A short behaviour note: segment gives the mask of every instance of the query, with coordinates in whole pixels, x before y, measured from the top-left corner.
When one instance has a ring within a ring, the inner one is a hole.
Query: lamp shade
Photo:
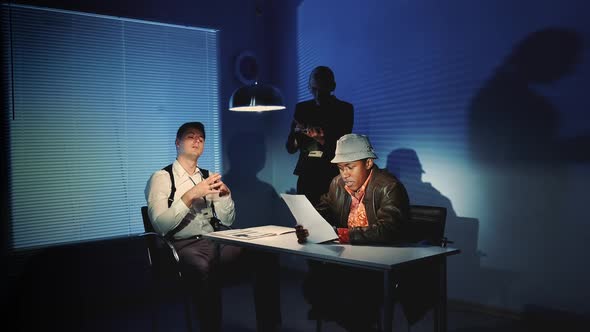
[[[278,89],[271,85],[259,84],[256,81],[254,84],[241,87],[235,90],[232,95],[229,102],[229,108],[231,111],[254,112],[280,110],[285,109],[282,96]]]

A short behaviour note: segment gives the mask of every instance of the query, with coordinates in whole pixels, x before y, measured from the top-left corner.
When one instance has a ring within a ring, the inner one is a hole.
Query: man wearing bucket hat
[[[367,136],[355,134],[348,134],[341,137],[337,142],[335,156],[330,162],[337,164],[340,174],[332,179],[328,192],[322,196],[316,208],[321,215],[337,229],[341,242],[355,244],[390,244],[404,241],[404,227],[409,214],[409,200],[407,192],[404,186],[396,177],[385,170],[380,169],[373,161],[377,158]],[[308,231],[297,225],[297,238],[300,243],[304,243],[308,235]]]
[[[346,134],[337,141],[335,156],[330,162],[337,164],[340,174],[333,178],[328,191],[315,207],[322,216],[336,228],[341,243],[362,244],[393,244],[405,241],[404,228],[409,216],[409,200],[405,187],[396,177],[385,170],[379,169],[373,160],[377,158],[367,136],[355,134]],[[348,331],[376,331],[379,309],[382,302],[383,286],[381,273],[333,264],[308,261],[309,272],[303,284],[304,297],[312,306],[310,313],[310,319],[319,318],[335,321]],[[298,225],[295,230],[299,244],[305,242],[310,231]]]

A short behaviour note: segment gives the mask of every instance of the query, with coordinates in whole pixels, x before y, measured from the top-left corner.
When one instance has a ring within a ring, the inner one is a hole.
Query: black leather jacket
[[[349,236],[351,244],[393,244],[405,241],[405,226],[409,217],[409,200],[407,192],[403,184],[393,175],[385,170],[379,169],[375,164],[372,176],[367,186],[363,201],[366,211],[369,225],[365,227],[357,227],[349,229]],[[331,181],[329,192],[323,195],[316,209],[329,223],[338,228],[347,228],[351,202],[350,194],[345,190],[342,178],[339,174]]]

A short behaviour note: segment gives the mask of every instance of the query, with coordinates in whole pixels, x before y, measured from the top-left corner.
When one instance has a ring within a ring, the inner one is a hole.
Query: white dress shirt
[[[235,212],[234,203],[230,195],[215,198],[208,194],[206,198],[196,199],[190,208],[185,205],[181,198],[184,193],[203,180],[202,175],[198,166],[194,174],[190,175],[184,169],[176,159],[172,168],[176,190],[172,205],[168,208],[168,201],[171,191],[170,174],[164,170],[159,170],[152,174],[146,186],[145,193],[148,209],[148,213],[156,232],[165,235],[185,220],[190,223],[174,235],[174,239],[182,239],[215,231],[210,223],[212,200],[218,218],[225,226],[229,226],[235,221]]]

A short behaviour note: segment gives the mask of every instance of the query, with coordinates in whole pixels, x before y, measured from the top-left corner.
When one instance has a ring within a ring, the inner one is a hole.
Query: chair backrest
[[[141,209],[142,219],[145,231],[142,235],[146,239],[147,247],[147,252],[150,265],[164,270],[172,268],[174,271],[178,267],[171,267],[179,262],[179,257],[171,242],[164,236],[156,232],[149,217],[147,206],[142,206]],[[180,270],[177,271],[180,275]]]
[[[418,205],[410,205],[410,220],[408,226],[408,233],[409,237],[412,242],[424,242],[431,245],[446,246],[446,239],[444,235],[446,221],[447,211],[445,207]]]
[[[158,250],[158,246],[157,239],[153,236],[146,236],[145,238],[147,246],[147,252],[148,258],[150,265],[154,265],[154,259],[159,259],[156,257],[156,253]],[[149,217],[148,210],[147,206],[142,206],[141,209],[142,218],[144,229],[145,234],[155,233],[154,229]]]
[[[145,232],[155,232],[154,228],[150,220],[148,213],[148,207],[146,206],[142,206],[141,209],[142,218]]]

